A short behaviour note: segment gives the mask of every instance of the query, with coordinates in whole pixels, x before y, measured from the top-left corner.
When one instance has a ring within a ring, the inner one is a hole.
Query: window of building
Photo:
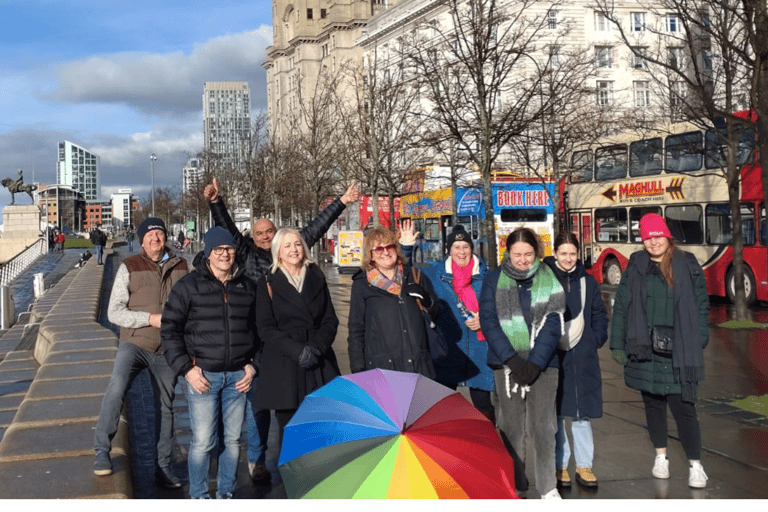
[[[613,81],[598,81],[596,85],[597,91],[597,101],[598,105],[604,106],[608,106],[613,104]]]
[[[610,22],[604,13],[598,12],[594,12],[595,28],[595,32],[610,32],[611,28]]]
[[[561,57],[560,59],[561,51],[561,45],[551,45],[549,48],[549,60],[550,66],[555,67],[559,67],[561,63]]]
[[[635,69],[647,69],[647,61],[645,57],[647,49],[646,47],[632,47],[632,64]]]
[[[549,9],[547,16],[547,28],[553,30],[558,28],[560,13],[559,11],[553,9]]]
[[[321,8],[320,11],[320,15],[321,19],[325,19],[327,16],[327,10],[323,8]]]
[[[612,68],[612,47],[608,46],[596,46],[595,49],[596,67],[603,69]]]
[[[646,12],[630,12],[630,30],[633,32],[641,32],[645,30],[646,16]]]
[[[683,48],[679,47],[668,47],[668,63],[671,68],[678,71],[682,70],[684,63],[684,57]]]
[[[671,32],[675,33],[681,31],[680,21],[677,14],[667,14],[666,17],[666,28],[667,32]]]
[[[309,8],[307,10],[307,18],[308,20],[312,20],[313,18],[313,9]]]
[[[634,101],[635,107],[646,107],[651,105],[651,98],[650,83],[647,81],[634,81],[633,84]]]

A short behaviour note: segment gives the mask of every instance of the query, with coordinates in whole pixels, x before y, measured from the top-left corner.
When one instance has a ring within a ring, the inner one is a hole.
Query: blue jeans
[[[589,419],[573,419],[571,423],[571,430],[573,438],[575,460],[577,468],[591,468],[593,463],[594,445],[591,424]],[[556,434],[556,457],[557,469],[566,469],[569,463],[571,452],[565,425],[565,417],[558,415],[558,430]]]
[[[111,442],[116,433],[127,390],[140,371],[148,369],[152,376],[155,406],[155,421],[157,436],[157,460],[159,468],[170,466],[173,429],[173,402],[175,395],[174,388],[176,380],[176,374],[168,365],[163,355],[154,353],[127,342],[122,342],[119,346],[114,363],[113,371],[104,396],[96,428],[94,446],[95,451],[108,453],[111,449]]]
[[[218,427],[220,419],[223,427],[224,449],[218,454],[217,497],[236,491],[236,478],[240,449],[239,442],[246,408],[246,394],[238,392],[234,385],[245,376],[245,369],[233,372],[211,372],[203,371],[203,376],[210,384],[210,391],[200,395],[188,383],[186,387],[190,421],[193,435],[188,454],[189,492],[191,498],[209,498],[208,478],[210,466],[211,452],[219,446],[219,435]]]
[[[97,262],[98,264],[102,264],[103,263],[102,258],[103,260],[103,252],[104,246],[100,245],[96,245]]]
[[[247,459],[249,463],[256,464],[265,464],[267,445],[271,419],[271,414],[269,409],[259,409],[254,406],[258,377],[255,377],[250,390],[247,395],[246,416],[248,442]]]

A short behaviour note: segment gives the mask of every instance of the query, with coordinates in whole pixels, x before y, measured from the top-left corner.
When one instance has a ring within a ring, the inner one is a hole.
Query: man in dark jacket
[[[272,221],[265,218],[255,220],[250,238],[244,237],[232,220],[223,201],[219,197],[217,178],[205,187],[204,195],[210,203],[211,212],[215,225],[225,227],[235,237],[237,250],[237,258],[245,267],[245,274],[256,282],[267,273],[272,263],[271,244],[277,230]],[[266,451],[270,424],[270,411],[254,408],[255,390],[249,394],[246,414],[248,425],[248,465],[250,474],[254,481],[265,481],[270,479],[271,475],[265,464]],[[302,237],[310,248],[323,236],[349,203],[359,201],[360,194],[354,180],[344,194],[337,198],[306,226],[301,231]],[[257,378],[253,385],[253,391],[257,386]]]
[[[240,449],[239,443],[246,405],[246,396],[257,373],[253,360],[258,348],[255,341],[255,319],[256,285],[235,264],[235,239],[222,227],[213,227],[205,235],[205,258],[196,257],[196,269],[174,285],[163,312],[161,334],[165,358],[172,369],[186,379],[190,421],[193,436],[188,455],[190,498],[209,498],[208,477],[211,452],[219,446],[219,421],[223,427],[223,448],[218,457],[217,498],[231,498],[236,488],[236,475]]]
[[[94,446],[96,454],[94,468],[94,474],[101,476],[109,475],[113,472],[110,458],[111,442],[117,431],[126,392],[133,380],[140,371],[148,368],[153,378],[154,399],[158,421],[156,478],[158,483],[169,488],[181,488],[181,482],[170,470],[173,427],[173,405],[176,375],[168,365],[161,350],[160,329],[163,307],[172,287],[188,270],[186,260],[178,257],[166,245],[166,227],[161,219],[147,218],[138,227],[138,239],[141,245],[141,252],[125,259],[118,269],[114,279],[108,310],[109,321],[120,327],[120,343],[115,357],[114,368],[104,396],[96,428]]]
[[[107,241],[107,237],[105,233],[98,228],[100,227],[96,227],[91,233],[90,240],[96,248],[97,258],[97,264],[102,266],[103,262],[103,251]]]

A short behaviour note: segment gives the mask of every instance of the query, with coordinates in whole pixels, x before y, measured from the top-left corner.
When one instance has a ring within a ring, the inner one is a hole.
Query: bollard
[[[34,273],[33,289],[34,293],[34,298],[37,299],[43,295],[45,291],[44,273]]]
[[[0,289],[0,329],[6,330],[11,328],[15,319],[15,306],[11,294],[10,286],[2,286]]]

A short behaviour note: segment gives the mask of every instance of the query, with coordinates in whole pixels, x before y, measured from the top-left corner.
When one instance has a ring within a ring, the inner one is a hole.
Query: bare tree
[[[450,15],[446,21],[435,20],[422,24],[404,51],[406,60],[418,75],[425,106],[422,110],[425,128],[433,138],[446,142],[453,140],[481,174],[486,214],[481,229],[487,241],[484,247],[484,256],[491,267],[497,266],[497,251],[491,185],[494,168],[512,140],[526,132],[530,125],[540,119],[547,107],[536,102],[541,79],[522,72],[528,54],[534,51],[537,38],[547,16],[527,13],[540,11],[530,8],[536,3],[532,0],[505,2],[498,0],[446,0]]]

